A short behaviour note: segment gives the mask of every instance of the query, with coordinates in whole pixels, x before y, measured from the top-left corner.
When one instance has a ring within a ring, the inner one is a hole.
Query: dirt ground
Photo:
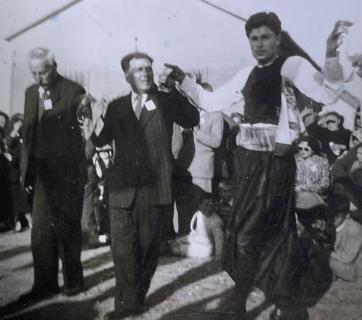
[[[83,320],[92,320],[101,319],[105,313],[113,309],[113,295],[115,283],[113,265],[109,247],[102,247],[83,251],[82,258],[85,276],[85,292],[73,297],[66,297],[60,294],[49,299],[26,307],[20,306],[15,302],[19,296],[31,289],[33,274],[30,247],[30,230],[20,233],[8,232],[0,235],[0,318],[5,319],[17,319],[26,320],[30,319]],[[214,261],[206,259],[197,259],[162,256],[146,300],[148,308],[143,314],[126,318],[138,320],[187,320],[192,319],[199,320],[234,319],[238,316],[230,313],[228,307],[233,289],[233,283],[226,273],[220,271]],[[319,320],[338,320],[342,319],[355,320],[362,320],[362,279],[355,283],[348,283],[338,280],[332,283],[328,290],[316,304],[309,308],[310,319]],[[247,307],[251,314],[259,320],[267,320],[273,306],[262,302],[261,297],[249,296]],[[59,273],[60,282],[63,282]]]

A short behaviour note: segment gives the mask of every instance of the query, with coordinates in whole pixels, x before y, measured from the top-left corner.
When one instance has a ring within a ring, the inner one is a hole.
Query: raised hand
[[[326,57],[335,57],[337,54],[337,49],[339,48],[343,41],[342,36],[343,34],[348,33],[348,28],[352,26],[353,24],[352,22],[344,20],[338,20],[335,24],[334,28],[331,33],[327,39],[327,42]]]
[[[167,68],[165,68],[166,80],[169,79],[176,82],[182,83],[186,75],[186,73],[180,68],[178,66],[166,63],[163,65]]]

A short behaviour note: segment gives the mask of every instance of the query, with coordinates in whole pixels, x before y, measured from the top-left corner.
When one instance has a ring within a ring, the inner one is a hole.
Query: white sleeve
[[[326,105],[334,103],[338,98],[343,88],[343,80],[338,80],[339,76],[338,75],[339,71],[337,70],[338,66],[334,58],[327,59],[326,65],[329,65],[330,72],[329,76],[319,72],[305,59],[299,56],[290,56],[284,63],[281,70],[281,76],[292,82],[294,86],[304,94],[316,101]],[[334,79],[331,79],[332,69],[335,68]]]
[[[195,104],[201,108],[209,112],[223,110],[235,107],[235,105],[240,104],[240,112],[243,110],[244,98],[241,92],[250,73],[253,67],[253,66],[242,69],[239,73],[238,73],[229,81],[217,89],[213,92],[206,91],[201,86],[197,84],[195,80],[188,76],[186,76],[181,85],[180,90]]]

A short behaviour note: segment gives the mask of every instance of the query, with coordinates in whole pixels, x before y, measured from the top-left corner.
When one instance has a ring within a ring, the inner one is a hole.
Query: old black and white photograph
[[[361,320],[362,314],[362,2],[358,0],[65,0],[0,0],[0,319],[20,320]]]

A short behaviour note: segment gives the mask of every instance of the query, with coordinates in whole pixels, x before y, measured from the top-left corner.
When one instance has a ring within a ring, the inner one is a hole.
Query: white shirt
[[[133,91],[131,93],[131,97],[132,107],[134,111],[135,111],[135,110],[137,103],[137,97],[140,96],[141,96],[141,104],[143,107],[146,101],[147,101],[148,95],[149,94],[138,94]]]

